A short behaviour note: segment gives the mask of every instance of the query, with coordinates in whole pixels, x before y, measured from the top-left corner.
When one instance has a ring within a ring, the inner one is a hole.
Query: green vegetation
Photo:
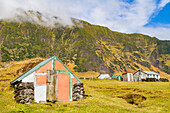
[[[4,20],[0,20],[0,59],[2,62],[23,60],[29,58],[33,58],[37,57],[48,58],[55,55],[59,57],[64,63],[73,62],[75,63],[76,67],[74,67],[75,71],[80,72],[92,71],[97,70],[101,72],[113,73],[116,68],[116,71],[125,72],[131,69],[135,71],[135,68],[133,68],[133,61],[134,61],[142,65],[142,66],[150,68],[152,65],[169,74],[168,67],[169,69],[170,64],[165,63],[163,64],[160,62],[165,61],[160,58],[160,56],[166,56],[169,52],[170,45],[170,41],[161,41],[155,38],[140,34],[130,34],[120,33],[112,31],[105,27],[90,24],[84,21],[77,22],[73,19],[75,26],[71,27],[66,26],[64,27],[60,26],[56,27],[46,26],[41,26],[37,24],[26,22],[22,23],[8,22]],[[38,20],[41,20],[41,13],[35,12],[37,16]],[[29,11],[25,14],[30,13],[32,16],[34,13],[33,11]],[[23,16],[23,20],[27,20]],[[22,19],[22,16],[18,18]]]
[[[139,112],[143,113],[148,112],[157,112],[161,113],[170,112],[170,82],[125,82],[113,80],[81,80],[84,84],[86,94],[91,95],[85,99],[79,101],[67,102],[62,102],[39,104],[35,103],[31,104],[18,104],[13,98],[14,94],[13,93],[14,91],[12,87],[10,87],[10,82],[23,73],[33,67],[38,63],[46,59],[38,58],[32,58],[34,59],[29,59],[22,61],[13,61],[9,63],[5,62],[1,62],[0,64],[3,68],[0,68],[0,110],[3,113],[29,112],[42,113],[46,112],[50,113],[59,112],[78,112],[82,113],[91,112],[99,112],[103,113],[108,112],[112,112],[110,113],[117,112],[121,113],[128,112]],[[75,76],[83,78],[85,74],[87,78],[96,77],[101,74],[93,71],[89,72],[84,72],[79,73],[74,71]]]
[[[151,112],[158,113],[166,113],[170,112],[170,100],[169,102],[170,94],[170,83],[156,82],[141,82],[137,83],[133,82],[124,82],[112,80],[82,80],[83,83],[85,88],[86,94],[91,95],[85,99],[79,100],[81,101],[66,102],[62,102],[39,104],[36,103],[32,104],[20,104],[16,103],[13,99],[13,90],[9,85],[9,81],[0,81],[0,91],[1,89],[0,98],[0,110],[2,113],[29,112],[43,113],[46,112],[50,113],[59,112],[78,112],[82,113],[91,112],[98,112],[103,113],[107,112],[112,113],[117,112],[121,113],[130,112],[134,113],[138,112],[145,113]]]

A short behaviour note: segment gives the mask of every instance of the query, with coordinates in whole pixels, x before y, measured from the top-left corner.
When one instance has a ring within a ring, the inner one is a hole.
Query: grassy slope
[[[13,88],[10,87],[10,81],[11,81],[22,73],[23,70],[27,70],[38,62],[45,59],[38,58],[17,62],[10,62],[12,63],[7,66],[7,68],[0,69],[0,111],[4,113],[11,112],[23,111],[26,112],[46,112],[50,113],[55,112],[106,112],[142,112],[140,113],[147,112],[159,112],[161,113],[166,112],[170,112],[170,83],[156,82],[141,82],[137,83],[131,82],[125,82],[110,80],[81,80],[84,84],[85,89],[86,93],[92,96],[82,100],[74,102],[57,102],[54,104],[50,103],[42,104],[33,103],[35,104],[20,104],[16,103],[13,99]],[[127,103],[125,99],[119,98],[118,97],[124,96],[127,94],[140,94],[146,97],[147,99],[139,104],[140,105],[134,105]],[[85,73],[89,76],[96,73],[88,72],[90,73]],[[75,73],[78,74],[80,73]]]
[[[123,82],[111,80],[83,80],[83,81],[85,88],[86,93],[92,96],[85,99],[79,100],[81,101],[67,102],[57,102],[54,104],[50,103],[42,104],[19,104],[15,102],[12,98],[13,98],[13,92],[12,88],[9,87],[9,82],[0,82],[0,91],[1,89],[0,98],[0,111],[5,113],[10,112],[22,111],[27,112],[42,112],[46,112],[50,113],[55,112],[101,112],[141,112],[141,113],[148,112],[159,112],[161,113],[166,112],[170,112],[170,83],[154,82],[153,83],[147,82],[133,83],[135,82]],[[132,105],[126,102],[126,100],[119,98],[116,97],[118,96],[122,96],[126,94],[131,93],[140,94],[146,97],[147,99],[138,105]],[[134,89],[139,89],[135,91],[134,90]]]

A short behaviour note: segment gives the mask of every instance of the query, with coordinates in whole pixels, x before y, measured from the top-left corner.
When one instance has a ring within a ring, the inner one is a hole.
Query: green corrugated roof
[[[60,61],[62,60],[59,60],[57,56],[54,56],[50,58],[41,62],[31,69],[21,75],[17,78],[11,82],[9,83],[13,84],[18,81],[20,81],[32,73],[36,71],[36,70],[40,68],[49,62],[53,60],[57,60],[61,63],[62,63],[65,68],[80,82],[82,82],[69,70],[63,62]]]
[[[121,79],[123,78],[119,75],[114,75],[110,78],[116,78],[120,77]]]

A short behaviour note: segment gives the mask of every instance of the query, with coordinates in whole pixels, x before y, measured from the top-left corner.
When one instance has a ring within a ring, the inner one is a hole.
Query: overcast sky
[[[47,13],[51,15],[57,16],[63,19],[66,24],[71,24],[70,17],[75,17],[73,18],[81,19],[93,24],[105,26],[109,28],[114,31],[117,31],[125,33],[140,33],[145,34],[156,37],[162,40],[170,40],[170,0],[0,0],[0,19],[5,18],[12,17],[15,13],[16,8],[21,8],[25,10],[32,10],[39,11],[45,14]]]

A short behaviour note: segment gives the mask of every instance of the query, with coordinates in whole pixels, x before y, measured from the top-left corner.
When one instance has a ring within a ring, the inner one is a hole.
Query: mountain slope
[[[41,25],[36,21],[32,21],[31,17],[34,15],[34,18],[42,23],[45,23],[41,14],[42,13],[30,11],[29,12],[25,12],[31,21],[27,21],[27,19],[23,16],[19,16],[19,20],[25,20],[21,22],[11,22],[7,20],[0,20],[0,49],[1,47],[0,55],[0,59],[2,62],[13,61],[13,60],[17,61],[22,60],[28,58],[40,57],[47,58],[54,55],[58,56],[65,64],[69,63],[74,64],[73,70],[80,72],[90,71],[94,71],[104,73],[117,73],[124,72],[128,71],[133,72],[141,68],[145,70],[150,70],[155,71],[159,73],[163,71],[164,75],[170,74],[170,69],[169,71],[170,63],[170,41],[161,41],[154,37],[150,37],[145,35],[139,34],[129,34],[121,33],[109,30],[108,28],[96,25],[92,25],[84,21],[73,19],[71,20],[75,25],[71,27],[67,26],[63,26],[58,23],[53,24],[56,26],[45,26]],[[58,19],[57,17],[54,18]]]

